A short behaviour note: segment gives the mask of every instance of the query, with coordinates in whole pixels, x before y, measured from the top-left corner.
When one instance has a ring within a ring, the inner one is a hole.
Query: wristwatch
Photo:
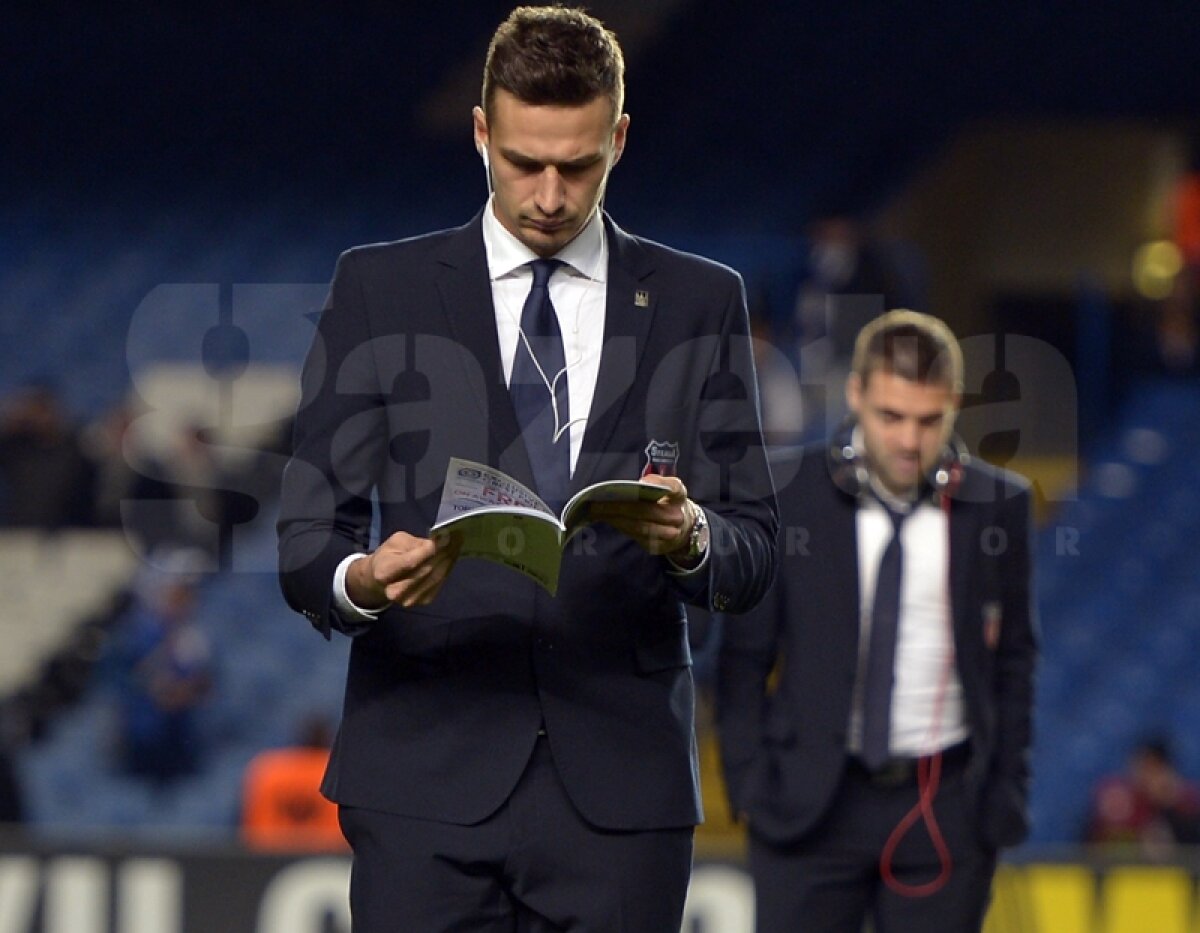
[[[703,556],[708,549],[710,537],[710,532],[705,511],[698,505],[690,499],[688,500],[692,513],[693,519],[688,541],[688,548],[685,555],[686,560],[695,560]]]

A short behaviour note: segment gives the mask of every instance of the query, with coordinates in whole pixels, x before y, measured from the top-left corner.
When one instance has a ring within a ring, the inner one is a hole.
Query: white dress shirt
[[[603,341],[607,288],[607,244],[598,210],[584,228],[554,257],[565,264],[555,271],[549,282],[550,296],[562,334],[567,373],[570,416],[570,459],[572,474],[577,462],[596,385]],[[505,383],[510,381],[518,344],[521,314],[532,283],[531,262],[539,257],[501,225],[490,206],[484,213],[482,226]]]
[[[607,289],[607,243],[599,209],[581,231],[555,257],[564,263],[549,280],[550,296],[562,334],[567,372],[570,416],[570,458],[572,474],[577,463],[598,376],[604,330]],[[502,367],[506,383],[510,380],[517,349],[522,309],[532,283],[531,261],[539,257],[499,223],[490,200],[482,220],[482,232],[487,260]],[[345,622],[369,622],[384,610],[368,611],[353,604],[346,590],[346,573],[351,563],[367,555],[359,553],[347,556],[336,569],[333,584],[333,604]],[[697,568],[686,570],[673,566],[667,572],[683,576],[697,573],[708,564],[707,550]]]
[[[903,555],[900,616],[898,624],[889,744],[892,756],[914,757],[929,754],[962,741],[968,736],[961,683],[955,664],[948,582],[948,517],[944,511],[926,498],[914,505],[883,496],[896,511],[911,511],[900,527]],[[853,754],[862,752],[862,704],[875,586],[880,560],[893,534],[893,522],[875,496],[863,495],[856,514],[860,603],[860,648],[847,745]]]

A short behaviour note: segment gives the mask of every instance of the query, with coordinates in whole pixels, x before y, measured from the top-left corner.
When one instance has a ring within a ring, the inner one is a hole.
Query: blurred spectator
[[[219,437],[198,423],[182,422],[172,431],[147,438],[136,403],[127,399],[90,424],[82,434],[83,449],[93,468],[95,525],[121,529],[140,544],[143,555],[167,546],[197,548],[215,556],[221,545],[221,536],[235,525],[248,523],[270,513],[262,507],[275,499],[290,443],[290,418],[282,421],[250,446],[225,447]]]
[[[181,539],[178,492],[167,479],[166,467],[139,445],[133,428],[137,415],[134,405],[125,400],[86,428],[82,435],[83,450],[92,463],[95,478],[94,495],[94,516],[96,525],[108,528],[120,528],[139,541],[144,554]]]
[[[847,212],[822,214],[808,226],[809,252],[793,308],[793,326],[796,332],[807,441],[830,434],[846,415],[844,389],[856,336],[865,324],[888,310],[900,307],[920,307],[893,261],[889,248],[872,233],[866,223]]]
[[[92,518],[93,475],[89,462],[82,452],[77,432],[67,417],[55,388],[49,382],[34,382],[18,390],[6,400],[0,412],[0,526],[51,529],[90,525]]]
[[[1160,354],[1167,368],[1176,371],[1195,371],[1200,344],[1200,133],[1192,144],[1191,161],[1188,170],[1177,183],[1173,205],[1173,236],[1181,255],[1182,268],[1176,279],[1173,293],[1163,308],[1159,329]]]
[[[1129,758],[1127,772],[1103,778],[1093,791],[1091,807],[1084,841],[1094,844],[1135,846],[1148,856],[1167,855],[1176,845],[1200,843],[1200,787],[1182,777],[1174,765],[1168,744],[1161,738],[1150,738],[1140,743]]]
[[[781,347],[781,342],[773,332],[766,317],[761,315],[751,315],[751,333],[754,340],[754,356],[760,395],[760,404],[764,438],[770,446],[785,446],[798,444],[802,438],[805,425],[804,399],[796,368]]]
[[[340,828],[336,805],[322,796],[319,789],[328,763],[333,729],[324,717],[314,716],[305,721],[296,747],[266,750],[258,754],[248,765],[244,783],[243,810],[243,839],[254,849],[321,851],[348,849]]]
[[[8,748],[4,737],[0,735],[0,826],[18,824],[23,821],[24,816],[21,791],[18,781],[13,757]]]
[[[121,749],[125,771],[163,784],[196,771],[200,763],[201,751],[197,725],[197,710],[210,691],[212,682],[211,655],[208,639],[191,621],[196,598],[195,558],[185,551],[172,558],[154,562],[157,569],[147,570],[137,589],[135,606],[116,637],[115,654],[120,685]]]
[[[179,498],[179,525],[177,542],[215,553],[221,548],[221,536],[234,526],[251,522],[268,512],[261,507],[277,496],[290,441],[288,420],[255,442],[254,446],[228,446],[215,431],[195,423],[183,425],[166,463],[167,473]]]
[[[217,548],[219,531],[229,525],[227,490],[236,486],[220,456],[221,450],[203,427],[197,424],[187,424],[181,429],[169,464],[172,475],[181,492],[183,500],[181,512],[181,540],[214,553]]]
[[[817,219],[809,227],[810,248],[806,276],[797,295],[795,312],[802,341],[807,344],[817,337],[828,337],[832,360],[849,360],[857,334],[865,324],[886,310],[908,304],[901,280],[883,247],[862,222],[847,214],[832,214]]]

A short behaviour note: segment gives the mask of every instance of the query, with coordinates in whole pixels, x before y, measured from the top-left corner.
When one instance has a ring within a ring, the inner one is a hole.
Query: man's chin
[[[898,496],[908,495],[915,491],[919,483],[922,474],[918,466],[910,469],[892,470],[885,471],[880,477],[883,484],[889,491]]]
[[[547,228],[527,224],[523,228],[522,241],[532,250],[540,255],[547,256],[559,251],[569,243],[579,231],[566,223]]]

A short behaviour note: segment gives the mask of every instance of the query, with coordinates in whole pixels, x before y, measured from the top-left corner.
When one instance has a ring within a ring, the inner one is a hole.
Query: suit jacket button
[[[718,611],[723,611],[729,607],[729,598],[724,593],[717,593],[713,599],[713,608]]]

